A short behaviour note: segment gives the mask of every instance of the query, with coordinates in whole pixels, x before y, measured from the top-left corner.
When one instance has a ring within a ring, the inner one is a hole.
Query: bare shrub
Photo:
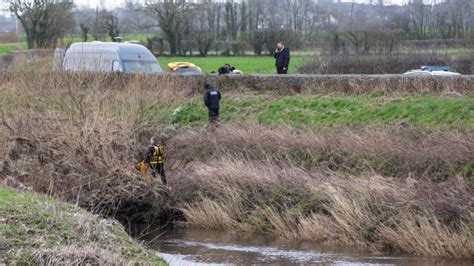
[[[141,77],[131,80],[129,87],[120,87],[121,77],[113,78],[109,75],[98,75],[77,74],[66,77],[59,75],[32,80],[33,74],[15,81],[15,87],[4,86],[6,99],[2,100],[3,125],[0,134],[3,139],[7,139],[4,156],[10,163],[9,175],[18,177],[25,184],[38,191],[71,201],[98,212],[115,215],[120,219],[130,218],[143,219],[140,215],[131,216],[135,212],[141,213],[154,208],[158,213],[168,205],[162,186],[150,186],[134,168],[145,148],[143,144],[153,133],[152,129],[145,125],[141,125],[139,120],[143,111],[143,101],[165,102],[173,94],[159,88],[155,91],[150,89],[147,94],[138,92],[133,86]]]
[[[474,57],[471,53],[456,58],[443,54],[429,53],[427,54],[417,53],[415,54],[379,55],[345,55],[323,56],[312,59],[298,67],[298,72],[306,74],[400,74],[412,69],[417,69],[424,65],[444,65],[449,66],[460,73],[465,74],[471,74],[471,68]]]
[[[225,75],[216,76],[192,75],[187,76],[159,74],[137,74],[81,72],[28,71],[6,72],[0,72],[0,86],[14,87],[19,86],[35,89],[40,86],[56,90],[75,89],[88,91],[93,84],[94,89],[118,91],[128,88],[130,92],[146,94],[155,99],[170,101],[181,101],[187,97],[201,95],[205,80],[215,83],[222,92],[240,94],[244,93],[259,94],[282,95],[307,94],[334,94],[351,95],[369,93],[375,93],[389,95],[400,93],[408,93],[412,94],[427,93],[435,95],[464,95],[474,92],[474,76],[443,77],[396,75],[378,75],[372,76],[350,75]]]

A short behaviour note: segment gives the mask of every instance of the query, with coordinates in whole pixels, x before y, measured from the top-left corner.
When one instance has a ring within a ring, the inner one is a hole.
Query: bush
[[[224,55],[230,55],[230,43],[227,41],[214,41],[211,47],[215,51],[216,55],[219,54],[220,51],[222,51],[221,53]],[[224,53],[227,51],[228,51],[228,53]]]
[[[246,44],[245,42],[235,41],[236,42],[231,42],[231,49],[234,56],[239,56],[244,54],[246,46]]]
[[[265,47],[266,48],[269,54],[273,54],[275,50],[277,42],[282,41],[284,42],[287,47],[294,49],[299,49],[301,46],[301,41],[299,36],[296,32],[288,30],[265,30],[264,32],[263,30]]]
[[[254,55],[259,56],[262,54],[264,43],[265,38],[264,33],[263,31],[254,31],[247,33],[244,37],[248,43],[252,46],[254,53]]]
[[[164,54],[165,50],[169,50],[169,46],[167,42],[165,42],[164,38],[158,37],[159,36],[155,36],[151,38],[147,38],[146,42],[146,46],[152,53],[156,55],[160,55]]]
[[[411,69],[419,68],[423,65],[446,65],[463,74],[470,74],[474,58],[474,54],[470,54],[457,58],[452,57],[435,53],[427,54],[416,53],[414,54],[383,55],[339,55],[331,56],[327,55],[315,58],[305,63],[301,64],[298,68],[298,73],[313,74],[394,74],[403,73]]]

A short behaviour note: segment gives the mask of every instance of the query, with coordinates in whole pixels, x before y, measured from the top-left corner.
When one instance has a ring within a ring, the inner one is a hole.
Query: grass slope
[[[366,95],[352,97],[344,96],[287,96],[279,97],[257,96],[224,96],[221,108],[221,120],[225,122],[257,122],[261,124],[268,124],[277,125],[282,124],[298,128],[317,128],[342,125],[363,125],[361,126],[384,124],[406,124],[423,126],[446,127],[472,127],[474,123],[474,94],[463,97],[416,96],[373,97]],[[176,105],[165,108],[152,107],[149,111],[149,117],[159,118],[162,123],[176,123],[182,126],[207,122],[207,111],[203,105],[200,98],[195,98],[180,105]]]
[[[0,187],[0,262],[20,262],[30,264],[56,263],[65,264],[79,264],[83,263],[98,264],[142,264],[165,265],[164,261],[153,252],[145,249],[135,242],[123,229],[121,225],[110,220],[105,220],[78,207],[57,201],[43,195],[21,193],[10,189]]]

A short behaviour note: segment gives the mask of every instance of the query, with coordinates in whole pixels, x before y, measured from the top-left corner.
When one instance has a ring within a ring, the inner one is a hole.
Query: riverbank
[[[0,187],[0,263],[15,264],[100,264],[129,265],[133,264],[166,265],[163,259],[158,256],[155,251],[147,250],[132,239],[125,231],[122,225],[113,220],[107,220],[68,203],[61,202],[49,197],[32,193],[20,192],[10,188]]]
[[[344,77],[332,80],[328,77],[306,77],[320,79],[319,85],[298,91],[305,77],[279,78],[280,90],[273,90],[265,85],[272,77],[263,77],[258,89],[240,81],[246,77],[217,77],[218,84],[223,84],[222,119],[220,127],[213,131],[207,126],[205,109],[201,104],[202,77],[138,76],[96,74],[24,73],[0,74],[2,122],[0,137],[2,165],[0,175],[8,176],[37,192],[48,194],[121,221],[131,233],[172,222],[184,226],[273,235],[282,238],[360,246],[381,253],[401,252],[431,257],[472,258],[474,253],[473,233],[474,135],[474,91],[468,77],[457,79],[448,78],[420,79],[390,77]],[[165,141],[168,187],[162,187],[156,179],[148,183],[135,168],[153,135],[158,135]]]

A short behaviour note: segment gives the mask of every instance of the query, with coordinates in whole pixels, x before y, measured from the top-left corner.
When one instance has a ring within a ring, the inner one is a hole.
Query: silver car
[[[408,71],[403,74],[408,75],[416,75],[435,76],[459,76],[462,74],[452,71],[450,68],[446,66],[423,66],[419,69],[415,69]]]

